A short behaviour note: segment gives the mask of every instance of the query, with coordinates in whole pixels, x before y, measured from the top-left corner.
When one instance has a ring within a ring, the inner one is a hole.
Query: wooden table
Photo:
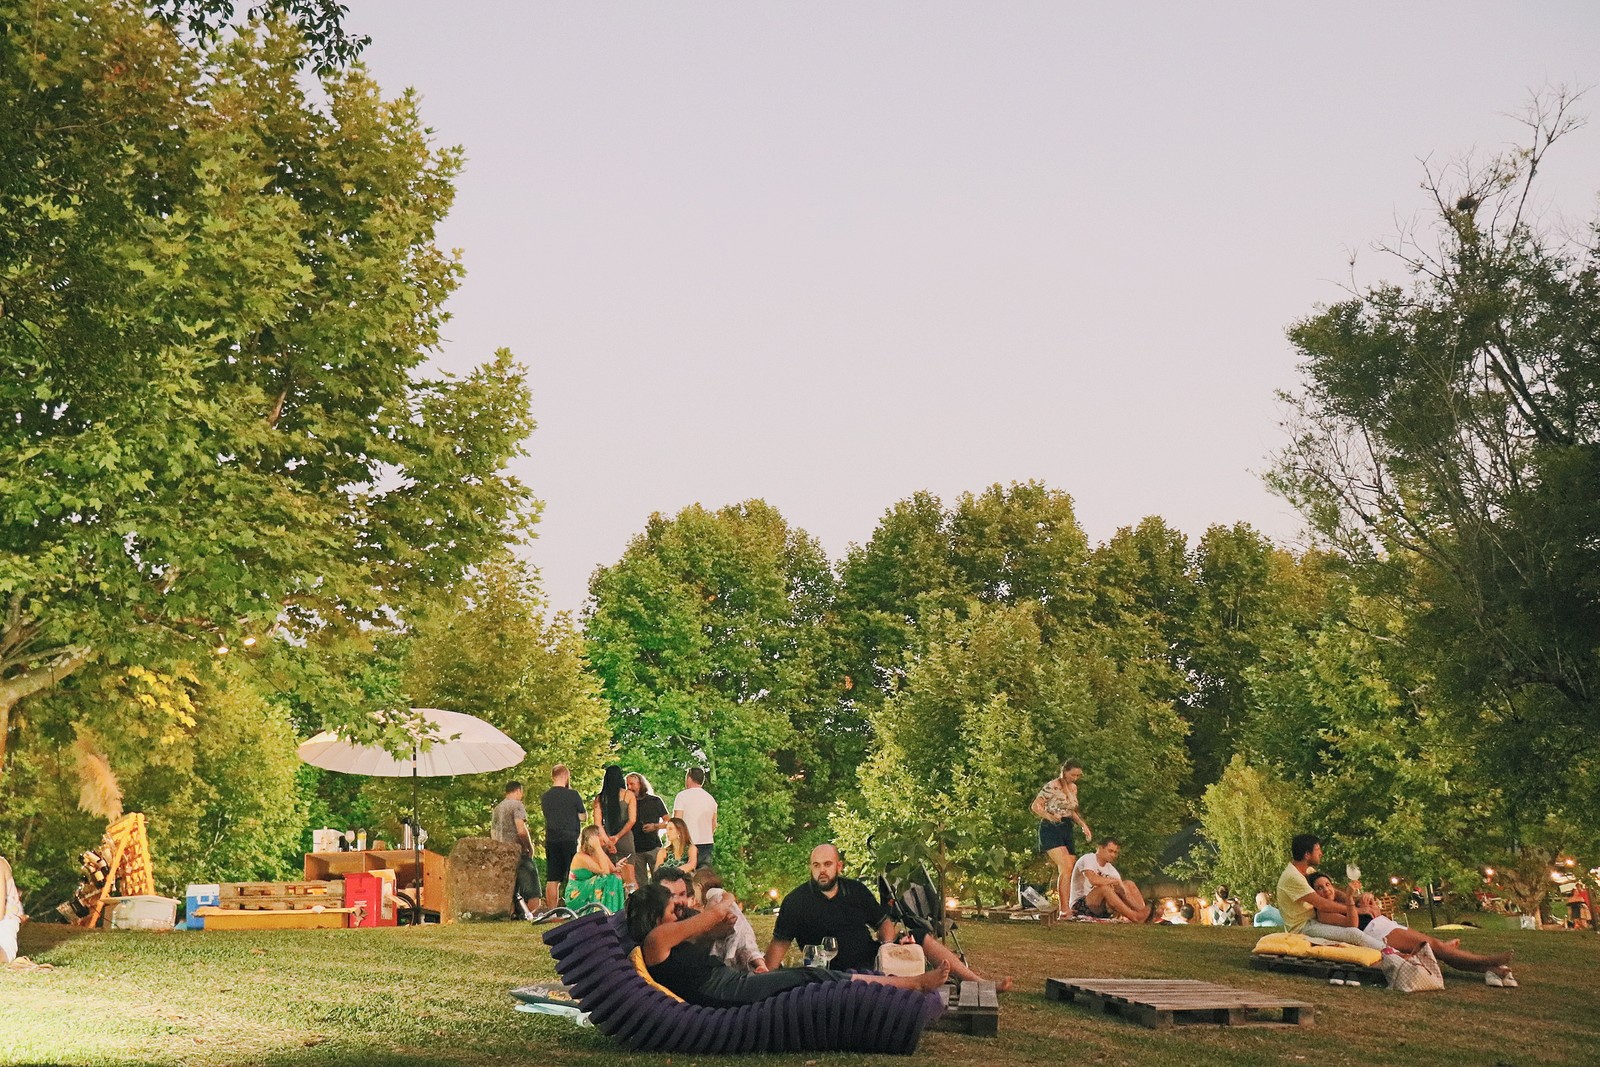
[[[304,877],[309,881],[341,877],[346,874],[385,869],[396,871],[397,888],[404,890],[414,887],[417,882],[416,854],[410,850],[364,850],[344,852],[316,852],[305,854]],[[422,908],[437,913],[441,923],[451,922],[446,891],[445,856],[425,849],[420,853],[422,861]]]

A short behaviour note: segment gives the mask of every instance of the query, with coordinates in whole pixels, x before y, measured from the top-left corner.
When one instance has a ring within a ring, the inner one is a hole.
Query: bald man
[[[765,964],[770,970],[780,967],[791,942],[813,946],[829,935],[838,940],[838,954],[828,965],[835,970],[865,970],[875,968],[879,944],[894,942],[898,932],[886,909],[862,882],[842,876],[842,856],[833,844],[822,844],[812,851],[810,859],[811,880],[784,897],[774,929],[773,939],[765,952]],[[925,955],[935,967],[948,964],[952,977],[961,980],[983,980],[932,934],[926,934],[920,941]],[[996,983],[1001,992],[1009,988],[1012,980],[1008,976]]]

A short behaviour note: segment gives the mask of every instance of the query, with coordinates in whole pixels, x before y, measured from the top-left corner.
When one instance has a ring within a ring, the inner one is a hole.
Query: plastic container
[[[147,895],[126,897],[116,903],[110,911],[109,928],[119,930],[172,930],[175,925],[178,903],[176,899]]]
[[[220,902],[220,884],[189,884],[186,889],[184,926],[189,929],[198,930],[204,928],[204,916],[196,913],[199,908],[207,906],[217,906]]]

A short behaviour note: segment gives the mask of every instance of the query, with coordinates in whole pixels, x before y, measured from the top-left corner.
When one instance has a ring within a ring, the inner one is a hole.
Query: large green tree
[[[505,353],[461,378],[426,370],[460,266],[433,238],[450,203],[460,152],[434,146],[410,94],[388,100],[359,68],[323,76],[316,104],[295,72],[305,56],[300,37],[281,21],[247,30],[210,51],[191,46],[134,7],[105,0],[6,1],[0,9],[0,313],[0,689],[0,746],[10,737],[12,708],[98,657],[103,664],[174,661],[272,629],[304,642],[347,627],[388,621],[391,609],[445,584],[524,528],[531,516],[529,493],[504,471],[530,427],[523,374]],[[362,723],[366,708],[347,707],[344,716]]]
[[[979,493],[963,493],[951,508],[923,490],[889,508],[865,545],[853,546],[840,567],[839,617],[843,647],[853,680],[852,700],[871,709],[900,684],[921,618],[939,610],[963,613],[971,603],[1016,604],[1027,600],[1044,606],[1047,626],[1078,618],[1087,606],[1085,565],[1089,547],[1068,494],[1034,481],[990,486]]]
[[[594,573],[585,627],[590,661],[601,680],[618,746],[629,768],[646,770],[669,801],[689,765],[709,767],[709,788],[720,801],[717,865],[742,880],[764,872],[787,879],[803,866],[799,854],[823,835],[826,806],[841,789],[849,788],[862,750],[861,732],[842,696],[848,683],[832,644],[833,572],[818,543],[762,501],[711,510],[692,505],[671,518],[654,515],[617,562]]]
[[[1475,760],[1502,779],[1592,783],[1600,746],[1600,323],[1600,227],[1558,228],[1545,224],[1536,180],[1550,148],[1576,126],[1568,98],[1558,95],[1537,100],[1527,116],[1527,146],[1481,167],[1463,166],[1428,179],[1435,215],[1432,233],[1408,235],[1397,247],[1410,281],[1373,285],[1295,325],[1289,335],[1303,357],[1304,384],[1293,397],[1292,439],[1279,458],[1272,479],[1327,541],[1357,560],[1370,593],[1387,597],[1411,621],[1406,633],[1436,685],[1452,694],[1437,705],[1459,735],[1471,740]],[[1535,826],[1572,803],[1594,811],[1600,795],[1572,798],[1564,787],[1539,794],[1505,816],[1520,826]]]

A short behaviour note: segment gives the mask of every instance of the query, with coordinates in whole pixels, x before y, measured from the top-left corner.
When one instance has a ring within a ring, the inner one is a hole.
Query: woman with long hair
[[[698,848],[692,843],[687,825],[682,818],[673,817],[666,820],[666,844],[657,852],[655,867],[660,868],[673,867],[681,869],[686,872],[694,871],[698,865]]]
[[[602,785],[592,804],[593,821],[604,833],[606,839],[605,848],[619,863],[627,859],[633,852],[633,829],[636,819],[636,806],[634,794],[627,789],[622,768],[617,764],[605,766]]]
[[[942,966],[917,977],[850,974],[815,967],[785,968],[756,975],[728,967],[697,940],[707,934],[714,938],[731,931],[734,919],[730,901],[725,898],[690,916],[683,916],[666,887],[654,884],[636,890],[627,900],[627,921],[631,937],[640,944],[643,958],[652,979],[689,1003],[710,1007],[734,1007],[755,1003],[801,985],[840,981],[861,981],[931,992],[948,981],[948,966]]]
[[[571,862],[566,891],[563,901],[565,906],[576,912],[597,903],[609,914],[625,906],[626,892],[623,881],[605,847],[606,836],[598,826],[591,824],[581,830],[577,853]]]
[[[1080,763],[1069,761],[1062,763],[1057,778],[1045,783],[1032,803],[1030,811],[1041,820],[1038,827],[1038,849],[1051,859],[1057,870],[1058,914],[1060,918],[1070,918],[1070,894],[1072,874],[1076,858],[1074,854],[1073,823],[1082,829],[1085,844],[1093,840],[1092,831],[1079,812],[1077,784],[1083,773]]]

